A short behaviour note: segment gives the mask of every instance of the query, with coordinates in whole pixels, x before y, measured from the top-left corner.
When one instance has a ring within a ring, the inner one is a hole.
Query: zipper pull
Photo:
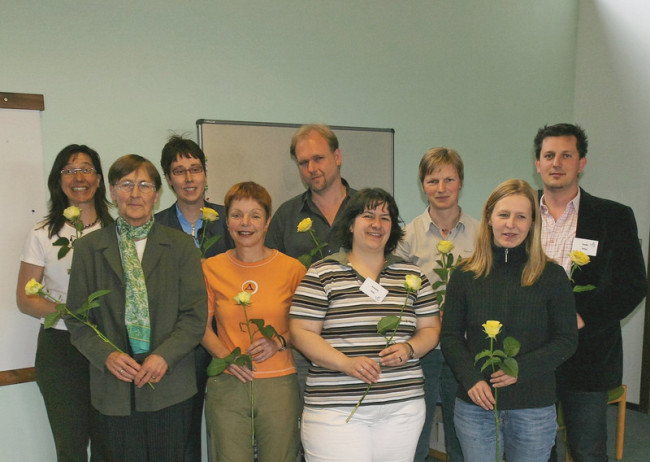
[[[507,247],[505,250],[505,261],[507,264],[508,260],[508,253],[509,249]]]

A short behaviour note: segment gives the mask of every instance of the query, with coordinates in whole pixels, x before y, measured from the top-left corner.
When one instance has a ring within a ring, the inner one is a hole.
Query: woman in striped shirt
[[[395,201],[388,193],[380,189],[363,189],[351,198],[335,228],[345,248],[311,266],[295,294],[290,313],[290,329],[293,342],[312,362],[307,380],[301,431],[306,460],[319,462],[325,460],[386,462],[411,462],[424,420],[423,377],[418,359],[437,345],[439,337],[440,325],[436,300],[430,285],[418,267],[391,254],[403,234],[398,222],[399,214]],[[384,316],[401,316],[393,337],[391,329],[384,337],[377,332],[377,324]],[[407,289],[404,282],[409,275],[422,278],[422,284],[414,290]],[[363,395],[362,405],[355,409]]]

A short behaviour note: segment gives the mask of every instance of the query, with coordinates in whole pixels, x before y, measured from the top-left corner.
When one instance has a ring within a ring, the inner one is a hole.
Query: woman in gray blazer
[[[73,312],[79,309],[89,295],[98,290],[107,289],[111,292],[98,299],[100,307],[90,310],[89,318],[121,351],[117,351],[109,344],[101,340],[92,329],[72,318],[66,320],[73,344],[90,360],[91,401],[101,415],[108,441],[106,459],[113,461],[182,461],[192,397],[196,392],[194,359],[191,353],[204,334],[207,312],[206,293],[201,271],[199,254],[190,237],[179,231],[156,224],[153,215],[153,206],[158,199],[161,179],[154,165],[139,155],[127,155],[118,159],[111,167],[108,174],[111,196],[117,207],[119,216],[115,223],[77,242],[73,259],[67,303]]]

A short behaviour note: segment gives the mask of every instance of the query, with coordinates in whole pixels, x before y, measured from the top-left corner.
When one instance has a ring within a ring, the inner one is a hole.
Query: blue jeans
[[[606,417],[608,392],[578,392],[564,391],[558,390],[559,399],[562,405],[569,449],[575,462],[600,462],[608,460],[606,450],[607,432]]]
[[[460,444],[455,434],[454,421],[454,407],[458,385],[454,375],[439,349],[434,349],[420,359],[421,365],[425,379],[424,389],[425,395],[426,413],[425,422],[418,442],[414,462],[424,462],[429,453],[430,437],[436,404],[439,396],[442,405],[445,442],[445,450],[448,462],[464,462]]]
[[[454,423],[454,413],[456,396],[459,385],[450,367],[446,361],[443,361],[440,376],[440,396],[442,404],[443,421],[445,440],[445,450],[447,457],[447,462],[464,462],[461,446],[456,434]]]
[[[556,413],[555,404],[548,407],[499,411],[499,460],[503,459],[504,451],[508,462],[547,462],[554,442],[557,430]],[[496,427],[493,411],[487,411],[476,405],[457,399],[455,406],[455,421],[456,433],[461,445],[465,460],[473,462],[491,462],[495,461],[496,445]]]

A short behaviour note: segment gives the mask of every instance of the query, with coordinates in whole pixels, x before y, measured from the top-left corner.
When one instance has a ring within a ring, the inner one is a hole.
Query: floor
[[[627,409],[626,422],[624,452],[623,461],[628,462],[646,462],[650,461],[650,415]],[[611,404],[608,408],[608,444],[607,442],[609,460],[614,462],[615,446],[616,416],[617,410],[616,406]],[[433,462],[446,459],[437,459],[429,456],[426,462]],[[558,449],[558,454],[564,454],[564,449],[560,443]],[[562,456],[560,462],[565,461]]]

